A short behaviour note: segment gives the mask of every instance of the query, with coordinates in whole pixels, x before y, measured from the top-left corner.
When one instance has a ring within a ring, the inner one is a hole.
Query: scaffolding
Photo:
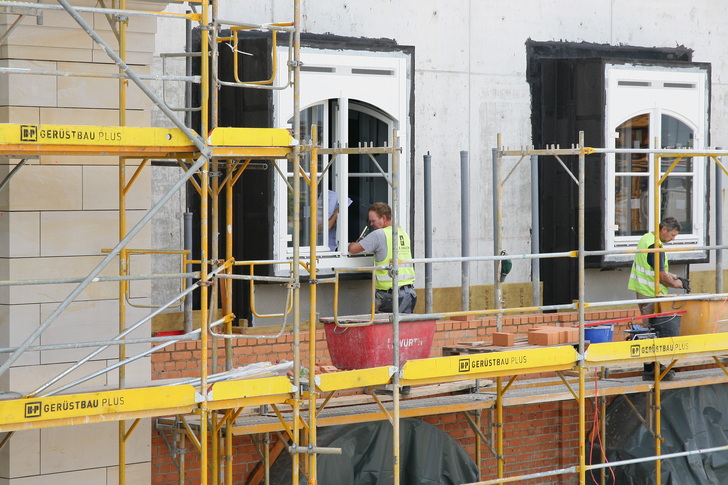
[[[218,0],[188,2],[200,11],[176,15],[127,10],[122,0],[117,8],[74,7],[65,0],[58,6],[0,1],[10,14],[40,16],[45,9],[64,9],[119,68],[119,105],[119,126],[0,125],[0,155],[21,159],[0,185],[3,191],[30,158],[51,154],[86,156],[103,154],[119,157],[119,242],[85,278],[0,281],[3,287],[60,284],[77,285],[58,306],[19,346],[0,350],[10,355],[0,366],[2,375],[26,352],[88,347],[91,353],[30,394],[0,402],[0,430],[8,443],[14,431],[104,422],[118,422],[119,484],[126,484],[126,443],[142,419],[158,418],[160,432],[170,430],[169,450],[182,450],[187,439],[200,454],[200,483],[233,483],[232,436],[284,432],[292,459],[292,483],[299,483],[299,470],[303,470],[310,483],[317,483],[317,455],[341,451],[316,445],[318,427],[388,419],[393,427],[394,484],[400,483],[399,423],[402,418],[462,412],[476,436],[476,463],[480,466],[483,443],[497,459],[496,478],[478,484],[510,483],[547,476],[575,474],[583,485],[588,471],[621,464],[586,464],[586,401],[602,399],[620,394],[652,391],[655,405],[654,417],[656,476],[660,478],[660,396],[663,389],[728,382],[728,373],[720,357],[728,352],[728,334],[675,337],[669,351],[650,348],[650,343],[640,343],[640,357],[635,358],[633,341],[586,345],[584,338],[585,311],[634,301],[596,303],[585,301],[584,257],[606,253],[584,250],[584,173],[586,156],[610,151],[583,146],[583,134],[575,148],[506,150],[499,139],[493,152],[495,169],[500,169],[506,157],[541,157],[577,156],[579,172],[571,175],[579,187],[579,243],[576,249],[562,254],[501,254],[502,188],[508,179],[496,170],[494,256],[471,258],[433,258],[391,262],[395,287],[400,264],[492,261],[495,271],[504,259],[577,258],[579,271],[579,300],[573,304],[514,308],[502,308],[500,279],[494,278],[495,309],[414,315],[400,315],[394,298],[393,341],[398,343],[400,322],[471,315],[496,316],[499,331],[502,317],[512,313],[571,310],[578,312],[579,342],[575,349],[572,345],[492,353],[487,365],[481,355],[433,357],[397,365],[316,375],[317,273],[316,241],[312,240],[308,258],[300,257],[300,205],[293,204],[293,252],[289,275],[283,277],[239,276],[232,268],[260,263],[234,260],[230,233],[225,241],[225,255],[217,254],[220,214],[232,225],[232,187],[252,161],[290,160],[293,164],[292,200],[300,201],[302,183],[310,187],[309,207],[315,207],[318,196],[318,155],[383,154],[391,159],[392,173],[397,175],[400,149],[394,132],[392,146],[374,147],[320,148],[314,126],[310,141],[301,140],[299,110],[301,4],[293,0],[293,22],[254,25],[217,18]],[[222,28],[289,34],[291,56],[285,84],[274,85],[275,77],[255,83],[235,81],[238,88],[261,89],[290,88],[294,99],[293,130],[216,127],[218,78],[214,61],[219,42],[231,40],[217,36]],[[126,24],[132,16],[164,16],[198,24],[202,32],[200,53],[190,54],[200,58],[200,76],[154,76],[154,80],[200,84],[200,108],[186,106],[181,112],[200,111],[200,134],[194,132],[165,101],[147,86],[148,76],[137,75],[126,62]],[[259,367],[242,374],[232,369],[233,320],[230,278],[288,284],[290,297],[283,315],[292,314],[292,379],[284,375],[287,368]],[[503,408],[508,406],[547,400],[576,400],[579,411],[579,455],[577,465],[529,475],[506,476]],[[128,245],[166,202],[188,183],[200,193],[200,259],[193,262],[185,248],[174,253],[182,257],[182,272],[168,275],[130,275],[129,255],[155,251],[131,249]],[[32,345],[88,286],[106,282],[118,283],[118,335],[109,340],[77,343]],[[669,359],[673,367],[681,358],[713,358],[718,370],[687,381],[663,384],[658,375],[653,385],[633,382],[601,383],[598,389],[585,378],[589,371],[611,365]],[[137,388],[127,386],[125,365],[187,339],[200,342],[199,377],[174,383],[160,382]],[[126,210],[128,192],[151,159],[173,160],[185,171],[182,177],[129,229]],[[132,332],[194,292],[200,295],[200,328],[174,337],[131,338]],[[129,324],[126,312],[131,281],[173,278],[184,283],[189,277],[195,281],[140,321]],[[172,122],[176,128],[142,128],[126,126],[127,86],[131,80]],[[454,389],[472,388],[475,381],[476,393],[401,401],[401,387],[448,384]],[[102,351],[118,347],[118,362],[65,385],[58,382]],[[119,43],[116,51],[86,21],[81,13],[102,13],[109,18]],[[77,393],[74,388],[100,374],[118,370],[118,384],[115,389]],[[370,403],[336,410],[337,393],[365,389]],[[709,157],[726,173],[719,158],[728,151],[652,151],[662,157]],[[309,274],[309,316],[301,315],[301,267]],[[492,443],[483,433],[482,410],[494,410],[495,439]],[[239,418],[244,407],[269,406],[276,415]],[[559,377],[551,382],[526,380],[520,387],[515,381],[542,372],[554,372]],[[150,350],[127,356],[127,345],[152,343]],[[309,331],[308,361],[303,363],[301,332]],[[390,401],[371,391],[384,385],[394,388]],[[59,76],[87,74],[22,70],[23,74]],[[102,276],[102,271],[118,258],[118,276]],[[400,205],[395,175],[391,181],[393,207]],[[226,367],[218,370],[217,354],[223,341]],[[311,210],[310,233],[317,234],[316,210]],[[479,388],[478,381],[495,378],[495,388]],[[141,160],[133,174],[127,177],[128,160]],[[185,480],[183,453],[177,461],[181,481]],[[399,346],[393,345],[392,362],[399,362]],[[716,245],[699,248],[720,251],[728,246]],[[3,75],[21,72],[13,68],[2,68]],[[267,471],[270,459],[266,445],[264,463]],[[217,318],[217,300],[222,301],[221,318]],[[303,154],[308,154],[309,167],[302,166]],[[719,288],[714,297],[728,298]],[[698,298],[682,295],[674,300]],[[185,270],[192,263],[198,270]],[[2,38],[12,36],[13,27]]]

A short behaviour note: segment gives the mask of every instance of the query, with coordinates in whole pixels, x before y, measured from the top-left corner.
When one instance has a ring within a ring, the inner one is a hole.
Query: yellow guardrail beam
[[[97,155],[101,153],[106,155],[164,157],[178,156],[180,154],[193,154],[198,151],[195,145],[179,128],[161,128],[118,126],[24,124],[0,124],[0,154],[56,154]],[[225,127],[213,129],[208,138],[208,142],[213,148],[214,157],[221,157],[286,158],[295,142],[288,130],[263,128],[232,128]]]
[[[0,144],[16,144],[94,146],[139,146],[174,147],[187,145],[192,146],[192,142],[185,136],[181,130],[174,128],[149,128],[118,126],[59,125],[27,124],[0,124]]]
[[[197,406],[195,399],[195,388],[190,385],[172,386],[118,390],[45,397],[36,397],[4,401],[0,403],[0,431],[7,431],[6,426],[22,423],[27,428],[41,427],[50,421],[83,418],[91,422],[119,419],[118,416],[141,411],[153,411],[163,409],[188,408],[188,412]]]
[[[217,127],[212,130],[208,140],[210,145],[219,146],[254,147],[289,147],[294,145],[293,138],[288,130],[284,129],[268,128],[243,128]]]
[[[223,381],[215,383],[213,385],[208,393],[208,401],[220,401],[233,399],[237,399],[288,394],[295,392],[295,388],[287,376],[275,376],[253,379],[247,379],[235,381]]]
[[[386,366],[379,367],[322,374],[315,376],[316,387],[323,392],[329,392],[333,391],[383,385],[390,383],[394,368]]]
[[[585,353],[585,362],[587,366],[600,366],[617,363],[660,360],[671,360],[699,355],[713,355],[720,352],[728,352],[728,333],[719,333],[717,334],[710,334],[638,340],[619,342],[590,344]]]
[[[554,347],[452,356],[408,361],[404,365],[401,372],[401,378],[408,381],[433,381],[433,379],[454,378],[469,378],[492,377],[572,369],[576,362],[578,357],[577,351],[571,346]]]

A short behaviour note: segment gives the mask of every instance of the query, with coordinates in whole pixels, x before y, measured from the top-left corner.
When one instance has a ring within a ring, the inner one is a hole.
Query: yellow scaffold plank
[[[264,128],[244,128],[216,127],[211,131],[208,142],[211,146],[258,147],[291,147],[294,143],[293,138],[288,130],[284,129]]]
[[[189,412],[197,407],[195,399],[195,388],[190,385],[170,386],[106,391],[56,396],[10,400],[0,402],[0,432],[15,429],[28,429],[54,426],[66,424],[89,423],[124,419],[134,413],[148,411],[156,413],[164,409],[176,409],[180,412]]]
[[[578,354],[572,346],[557,346],[540,348],[444,357],[409,361],[404,364],[401,374],[402,380],[420,383],[441,381],[445,379],[454,379],[492,377],[571,369],[576,363]]]
[[[215,383],[213,385],[208,393],[208,401],[218,401],[248,399],[253,398],[280,395],[288,395],[295,392],[295,388],[288,378],[284,376],[275,376],[253,379],[249,379],[233,381],[223,381]]]
[[[590,344],[585,353],[585,361],[587,366],[604,365],[608,363],[639,362],[656,358],[663,359],[678,359],[701,354],[712,355],[722,352],[728,353],[728,333],[720,333],[716,334],[709,334],[652,339],[648,339],[620,342]]]
[[[353,389],[362,387],[383,385],[390,383],[393,368],[386,366],[364,369],[321,374],[315,377],[317,386],[322,392],[329,392],[337,390]]]

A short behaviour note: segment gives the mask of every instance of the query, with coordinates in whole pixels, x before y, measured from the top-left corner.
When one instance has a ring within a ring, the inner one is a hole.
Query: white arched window
[[[606,71],[607,138],[612,148],[627,149],[706,149],[708,119],[708,74],[706,69],[624,65],[608,65]],[[642,235],[654,229],[655,179],[655,155],[642,153],[620,153],[607,155],[607,213],[608,229],[606,233],[607,249],[634,247]],[[682,230],[673,244],[684,245],[704,245],[706,241],[707,214],[704,209],[706,200],[706,161],[702,158],[682,158],[661,185],[659,197],[661,217],[673,216],[682,224]],[[659,177],[663,176],[671,166],[675,159],[660,158]],[[690,260],[704,255],[695,253],[676,253],[670,260]],[[631,260],[632,255],[606,256],[611,261]]]
[[[393,144],[393,132],[397,129],[398,143],[402,148],[397,182],[401,201],[409,199],[409,127],[407,68],[409,59],[399,52],[357,54],[303,49],[301,56],[303,64],[301,71],[301,96],[300,131],[303,144],[311,138],[311,125],[317,125],[318,143],[323,147],[353,147],[362,144],[381,146]],[[391,177],[391,161],[388,155],[337,155],[332,164],[329,156],[320,156],[317,167],[321,176],[318,204],[317,253],[322,260],[318,267],[324,272],[333,268],[358,266],[362,261],[347,256],[346,247],[349,242],[357,239],[368,222],[367,209],[374,202],[383,201],[391,204],[392,196],[390,187],[385,177]],[[292,219],[293,205],[292,194],[280,176],[275,185],[276,194],[275,259],[284,259],[292,255]],[[301,186],[301,254],[305,257],[312,237],[307,203],[310,192],[306,183]],[[284,91],[276,94],[275,124],[279,127],[292,128],[293,108],[290,96]],[[405,203],[396,214],[400,226],[407,227],[409,216]],[[292,162],[284,162],[287,167],[286,178],[292,178]],[[334,210],[338,211],[336,222],[329,227],[329,219]],[[308,167],[308,158],[302,158],[302,167]]]

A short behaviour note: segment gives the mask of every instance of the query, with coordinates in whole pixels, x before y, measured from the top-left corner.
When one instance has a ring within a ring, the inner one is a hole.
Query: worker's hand
[[[689,285],[689,279],[680,276],[676,276],[676,277],[679,281],[681,285],[680,287],[684,289],[686,293],[690,293],[691,289]]]

